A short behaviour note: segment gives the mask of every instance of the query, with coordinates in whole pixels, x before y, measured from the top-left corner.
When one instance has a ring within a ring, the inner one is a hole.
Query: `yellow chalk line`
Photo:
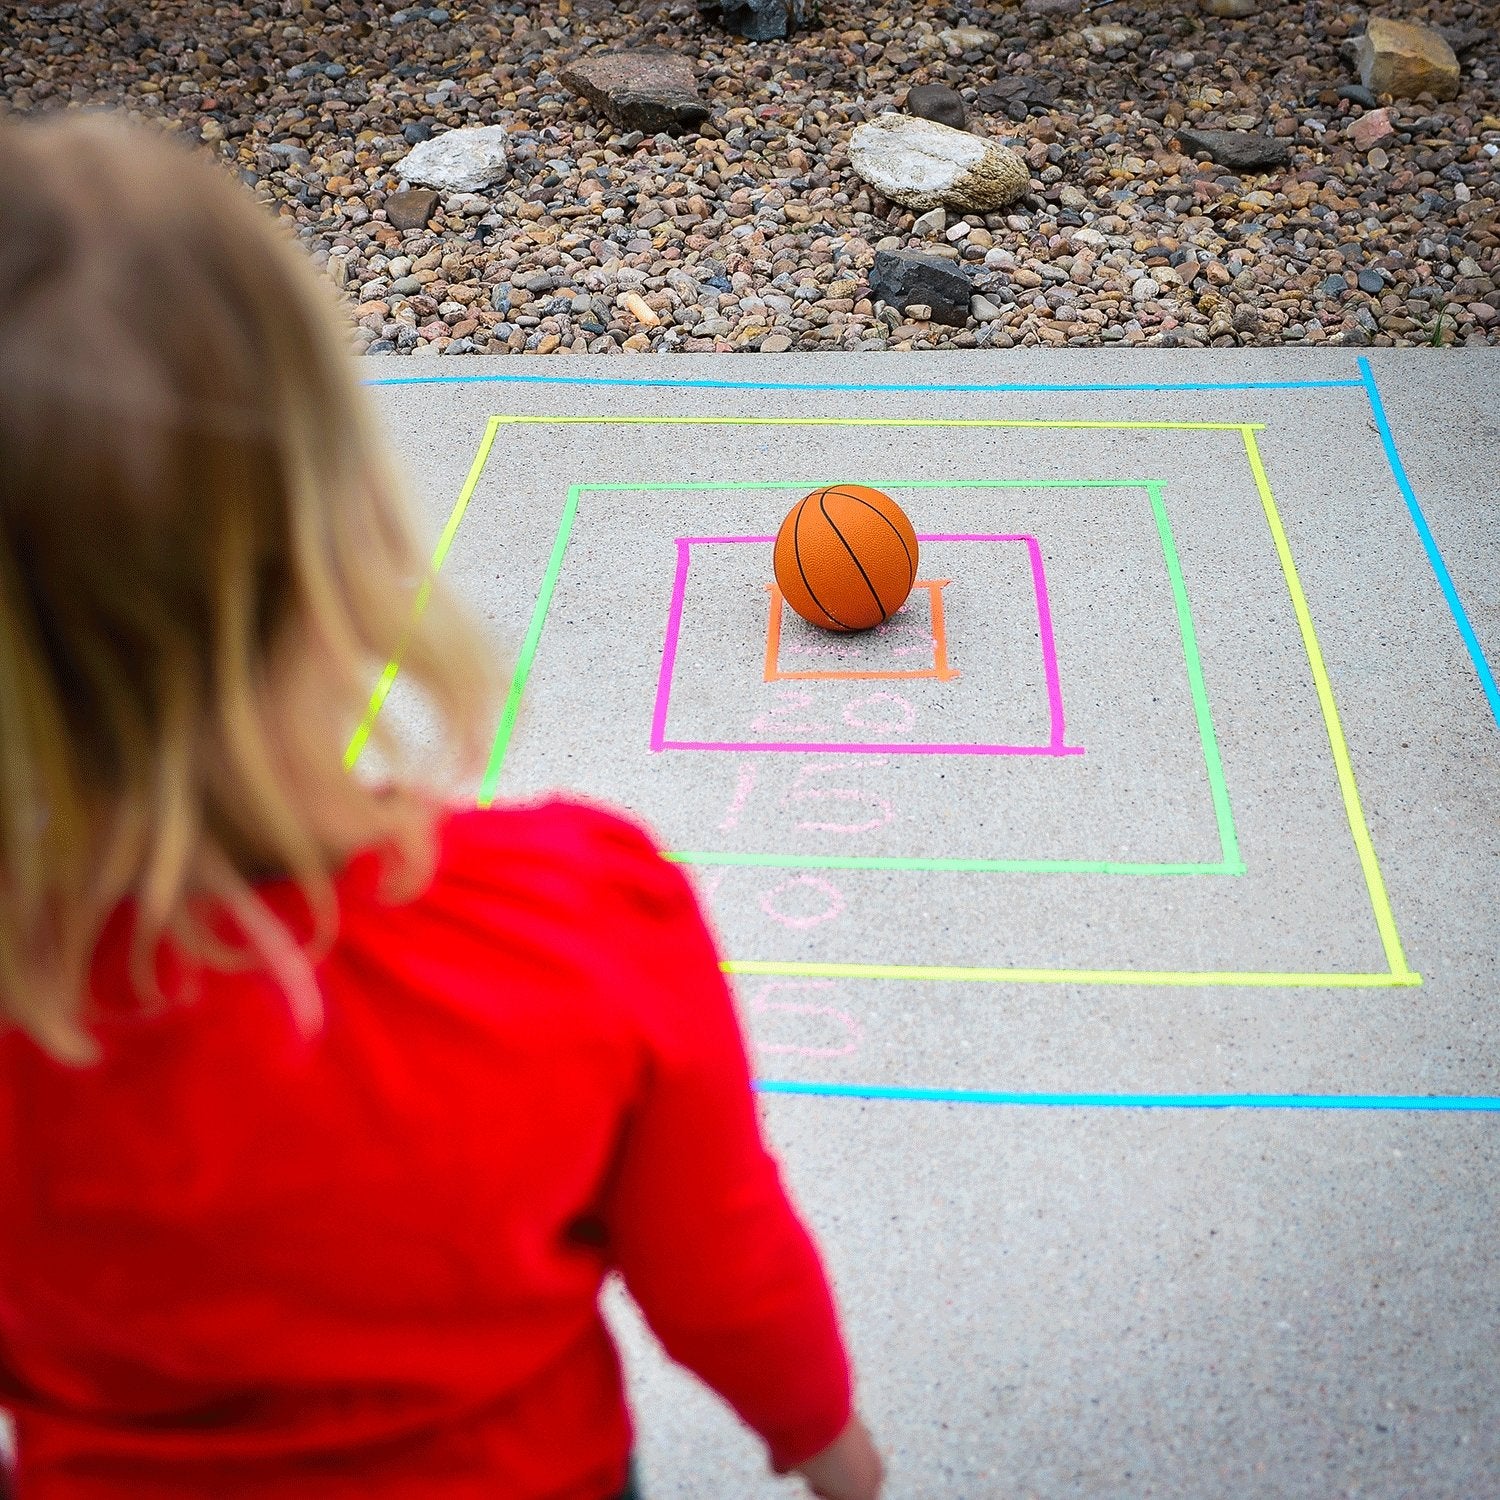
[[[491,420],[512,424],[629,425],[706,425],[856,427],[1025,428],[1115,430],[1264,431],[1263,424],[1168,421],[1137,421],[1005,419],[851,418],[734,416],[707,416],[549,415],[528,414],[499,416]]]
[[[433,582],[455,538],[469,503],[480,481],[503,418],[490,416],[482,440],[434,552],[427,575],[415,599],[410,620],[391,659],[386,666],[371,696],[365,715],[346,748],[344,759],[345,769],[352,769],[365,748],[376,720],[396,679],[407,644],[430,599]]]
[[[931,981],[1081,984],[1180,987],[1339,988],[1414,987],[1421,984],[1420,976],[1404,969],[1399,973],[1255,971],[1177,971],[1111,970],[803,962],[782,962],[767,960],[726,960],[720,967],[726,974],[816,978],[897,979]]]
[[[1326,728],[1343,802],[1387,961],[1394,977],[1400,980],[1417,979],[1408,968],[1358,792],[1352,762],[1317,636],[1280,515],[1274,500],[1253,429],[1246,425],[1241,430],[1247,455],[1294,608]]]

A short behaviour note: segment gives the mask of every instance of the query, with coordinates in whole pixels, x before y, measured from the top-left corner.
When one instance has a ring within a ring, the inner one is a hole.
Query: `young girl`
[[[879,1491],[879,1461],[851,1409],[846,1361],[823,1270],[760,1139],[740,1035],[711,942],[687,885],[635,826],[563,800],[484,813],[442,808],[383,733],[381,785],[345,773],[340,754],[378,668],[401,639],[404,669],[451,727],[455,770],[467,774],[493,720],[494,678],[474,632],[439,586],[407,635],[425,563],[381,457],[324,295],[301,258],[217,169],[148,132],[91,116],[0,130],[0,1403],[16,1420],[18,1500],[210,1497],[598,1500],[629,1493],[630,1434],[617,1358],[596,1303],[605,1274],[618,1270],[668,1351],[712,1385],[766,1441],[776,1471],[800,1470],[818,1495],[865,1500]]]

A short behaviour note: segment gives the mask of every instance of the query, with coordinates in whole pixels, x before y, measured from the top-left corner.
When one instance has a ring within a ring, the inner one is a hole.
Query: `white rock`
[[[1001,40],[998,34],[981,28],[970,26],[957,27],[937,32],[937,39],[946,49],[959,53],[973,49],[986,50],[992,48]]]
[[[922,215],[914,222],[912,231],[914,235],[926,237],[936,236],[945,232],[947,220],[945,210],[940,207]]]
[[[968,132],[910,115],[888,112],[857,127],[849,141],[849,158],[854,171],[886,198],[918,212],[945,206],[963,211],[990,212],[1027,193],[1031,171],[1019,154]]]
[[[1133,28],[1121,25],[1097,25],[1084,28],[1079,35],[1092,53],[1101,55],[1110,48],[1121,47],[1132,50],[1138,47],[1143,39],[1143,34]]]
[[[491,126],[453,130],[420,143],[396,166],[396,175],[405,182],[451,192],[478,192],[506,176],[508,158],[507,147],[508,133],[503,127]]]
[[[970,307],[971,315],[976,321],[983,322],[993,321],[1003,316],[1003,310],[989,298],[980,294],[974,294],[970,300]]]

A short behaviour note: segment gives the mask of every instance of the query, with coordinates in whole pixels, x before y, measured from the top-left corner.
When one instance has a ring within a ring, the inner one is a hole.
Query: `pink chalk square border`
[[[1049,740],[1044,745],[911,743],[893,741],[836,743],[747,741],[692,741],[667,739],[666,730],[693,547],[774,544],[772,536],[676,537],[677,556],[675,579],[669,607],[649,747],[654,753],[669,750],[709,752],[920,754],[946,756],[1007,756],[1056,757],[1084,755],[1084,747],[1066,743],[1064,711],[1050,604],[1040,543],[1029,534],[920,534],[918,540],[925,543],[1023,544],[1028,551],[1049,709]]]

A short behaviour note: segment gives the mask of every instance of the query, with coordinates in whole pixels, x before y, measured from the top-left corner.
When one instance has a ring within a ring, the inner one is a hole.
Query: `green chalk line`
[[[1219,863],[1068,860],[901,858],[720,853],[711,851],[667,852],[665,857],[682,864],[801,869],[853,869],[998,873],[1048,873],[1175,877],[1205,875],[1239,877],[1247,873],[1239,849],[1178,554],[1161,493],[1164,481],[1114,478],[1086,480],[974,480],[879,481],[887,489],[1146,489],[1169,577],[1221,849]],[[525,639],[518,655],[502,715],[478,795],[480,807],[494,803],[508,751],[582,499],[585,493],[678,492],[809,489],[817,486],[806,481],[713,482],[585,483],[570,486]]]
[[[478,806],[489,807],[494,801],[508,746],[513,735],[522,697],[535,659],[554,592],[560,575],[584,486],[572,485],[568,490],[564,507],[535,608],[517,660],[496,736],[478,795]]]
[[[1161,543],[1172,588],[1202,751],[1217,823],[1224,868],[1244,871],[1204,679],[1186,587],[1159,481],[1147,481],[1146,486]]]
[[[1165,481],[1133,478],[1127,479],[1054,480],[918,480],[880,481],[894,488],[909,489],[1060,489],[1140,487],[1149,484],[1161,484]],[[586,491],[608,493],[633,492],[779,490],[811,490],[826,485],[836,485],[843,481],[833,479],[821,481],[758,481],[591,483],[582,486]]]

